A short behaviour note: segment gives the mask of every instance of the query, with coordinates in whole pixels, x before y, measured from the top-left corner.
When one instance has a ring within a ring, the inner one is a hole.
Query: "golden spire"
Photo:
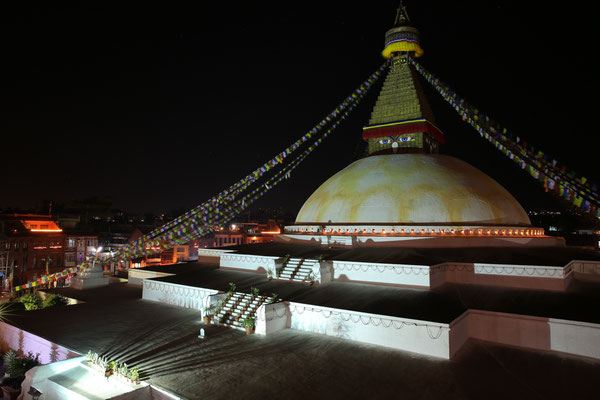
[[[391,58],[389,71],[372,112],[369,124],[363,128],[363,139],[368,142],[368,154],[373,155],[392,153],[412,153],[416,152],[437,153],[439,143],[443,143],[444,139],[443,134],[434,124],[434,117],[413,67],[407,57],[420,56],[423,52],[419,45],[419,31],[410,25],[410,20],[402,1],[396,13],[394,27],[386,33],[386,45],[382,55],[387,58]]]
[[[394,26],[394,27],[405,26],[403,25],[408,25],[410,24],[410,20],[407,13],[406,8],[403,3],[403,1],[400,1],[400,4],[397,10]]]
[[[402,0],[397,10],[397,11],[393,28],[387,31],[385,39],[385,46],[382,54],[384,58],[389,59],[393,53],[408,53],[415,57],[419,57],[423,54],[423,50],[420,46],[419,39],[419,31],[412,26],[405,7]]]

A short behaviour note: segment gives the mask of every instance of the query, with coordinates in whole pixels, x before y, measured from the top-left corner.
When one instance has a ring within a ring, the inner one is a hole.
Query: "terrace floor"
[[[450,399],[541,398],[548,399],[587,398],[597,391],[596,379],[600,371],[600,361],[557,353],[535,351],[473,340],[469,340],[451,361],[290,329],[265,336],[247,335],[243,332],[202,323],[199,312],[141,299],[141,288],[123,283],[112,283],[105,287],[80,291],[64,287],[55,291],[84,302],[78,305],[25,312],[11,316],[10,324],[80,353],[91,350],[139,367],[142,379],[187,399],[220,399],[233,397],[248,399],[282,398],[291,399],[319,398],[336,399],[365,398]],[[537,309],[554,297],[544,298],[545,292],[525,291],[516,300],[511,297],[517,293],[489,293],[488,288],[451,285],[434,294],[432,305],[442,305],[442,299],[454,299],[445,311],[438,313],[443,317],[468,306],[486,304],[490,307],[523,307],[522,301],[529,301],[531,309]],[[360,297],[377,293],[388,299],[405,296],[405,300],[416,299],[407,309],[418,310],[419,290],[342,283],[320,287],[285,288],[291,283],[278,282],[275,288],[283,299],[289,295],[307,302],[310,298],[338,302],[342,297],[356,291]],[[261,283],[241,272],[216,270],[212,267],[189,264],[176,267],[179,278],[193,284],[200,282],[226,290],[229,279],[234,279],[242,289]],[[577,291],[578,295],[593,299],[597,311],[598,287],[584,286]],[[370,307],[390,307],[385,301],[372,303]],[[206,331],[206,339],[197,339],[201,327]],[[262,280],[263,286],[276,283]],[[176,280],[177,276],[160,278]],[[554,303],[546,309],[554,309]]]

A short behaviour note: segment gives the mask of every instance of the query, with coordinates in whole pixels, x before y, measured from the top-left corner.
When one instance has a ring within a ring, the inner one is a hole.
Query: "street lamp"
[[[94,269],[96,260],[98,259],[98,254],[102,249],[101,245],[100,247],[99,247],[95,249],[94,248],[95,254],[95,255],[92,266],[92,269]]]

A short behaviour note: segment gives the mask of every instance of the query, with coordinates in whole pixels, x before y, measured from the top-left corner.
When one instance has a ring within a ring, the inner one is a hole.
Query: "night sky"
[[[62,6],[49,2],[37,6],[30,2],[0,6],[2,85],[0,89],[0,160],[1,164],[0,207],[34,207],[47,198],[59,203],[94,196],[112,196],[115,206],[132,212],[169,212],[195,206],[247,174],[311,129],[384,62],[380,55],[386,30],[392,27],[398,0],[361,2],[248,2],[140,3],[87,2],[78,6]],[[590,60],[596,48],[592,11],[574,1],[557,7],[528,5],[524,9],[521,1],[407,1],[406,5],[414,25],[421,30],[421,44],[425,51],[420,63],[452,87],[460,95],[527,141],[591,180],[600,181],[596,165],[598,142],[596,123],[597,66]],[[557,206],[538,184],[459,119],[458,115],[424,82],[429,99],[448,144],[441,151],[464,159],[504,185],[528,210]],[[282,206],[294,212],[322,182],[357,158],[361,150],[361,127],[366,124],[376,97],[374,91],[355,113],[284,183],[255,205],[263,207]]]

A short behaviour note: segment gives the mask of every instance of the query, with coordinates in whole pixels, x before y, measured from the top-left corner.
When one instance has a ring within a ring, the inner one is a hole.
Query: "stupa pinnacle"
[[[363,128],[363,137],[368,143],[368,155],[392,153],[438,153],[439,143],[444,141],[443,134],[434,124],[434,117],[413,67],[408,61],[409,57],[417,57],[423,54],[419,41],[419,31],[411,25],[405,8],[402,3],[397,11],[394,27],[386,33],[385,47],[382,54],[390,63],[389,71],[373,111],[368,125]]]

